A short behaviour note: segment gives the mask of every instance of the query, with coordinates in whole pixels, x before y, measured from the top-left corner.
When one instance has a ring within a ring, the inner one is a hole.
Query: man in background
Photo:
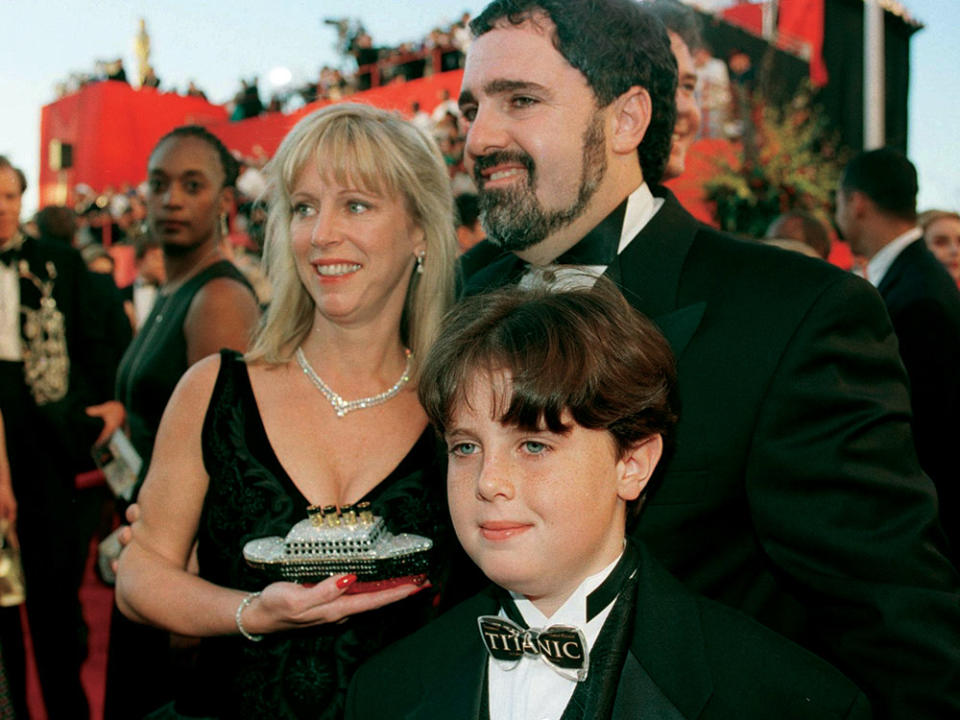
[[[960,433],[960,292],[944,267],[927,248],[916,215],[917,175],[913,164],[897,150],[886,148],[861,153],[852,159],[843,172],[836,202],[836,224],[854,252],[866,259],[866,279],[878,289],[887,307],[899,342],[899,351],[909,377],[915,443],[921,466],[938,487],[941,522],[952,544],[955,564],[960,543],[960,466],[955,446]]]
[[[25,237],[18,228],[22,195],[26,186],[23,174],[0,155],[0,409],[5,417],[13,488],[18,502],[18,529],[27,589],[27,608],[36,663],[47,714],[51,720],[89,717],[89,711],[79,672],[84,651],[75,564],[77,537],[74,474],[89,460],[91,448],[104,423],[85,414],[86,407],[111,398],[115,363],[111,364],[103,319],[98,317],[90,277],[78,252],[63,242]],[[11,627],[11,613],[4,613],[3,653],[14,697],[24,698],[23,646],[18,627]]]

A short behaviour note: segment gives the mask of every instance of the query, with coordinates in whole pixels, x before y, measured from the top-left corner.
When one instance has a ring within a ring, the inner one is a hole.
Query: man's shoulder
[[[698,597],[707,656],[711,667],[718,701],[738,707],[745,717],[764,717],[770,707],[781,707],[789,716],[792,709],[800,713],[796,717],[864,717],[868,704],[861,690],[835,667],[825,660],[740,612],[708,598]],[[742,692],[749,687],[749,700]]]
[[[75,267],[84,265],[79,251],[61,241],[53,240],[42,237],[36,238],[30,237],[25,240],[23,250],[24,257],[32,263],[52,261],[56,267]]]
[[[881,292],[889,303],[901,304],[905,302],[923,300],[935,301],[952,310],[960,311],[960,295],[953,280],[943,266],[926,247],[921,239],[906,247],[894,261],[888,270],[888,275],[880,285]]]

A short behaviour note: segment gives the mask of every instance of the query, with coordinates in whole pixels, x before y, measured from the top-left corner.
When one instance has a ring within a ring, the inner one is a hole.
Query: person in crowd
[[[478,195],[471,193],[464,193],[455,197],[457,226],[456,228],[458,245],[461,252],[465,252],[485,238],[479,215]]]
[[[420,130],[427,133],[431,133],[434,125],[430,115],[424,111],[418,101],[412,101],[410,111],[410,121]]]
[[[956,283],[960,286],[960,214],[948,211],[932,210],[921,214],[919,221],[924,233],[924,239],[928,248],[943,265]]]
[[[4,542],[10,542],[9,537],[15,537],[16,511],[16,499],[13,493],[2,412],[0,412],[0,520],[6,529],[7,537]],[[27,717],[25,708],[16,709],[14,695],[11,691],[2,655],[2,636],[0,636],[0,720],[14,720],[18,713],[23,717]]]
[[[206,94],[202,89],[198,87],[193,79],[188,81],[188,86],[185,94],[189,97],[196,97],[204,100],[208,100]]]
[[[439,124],[446,119],[448,114],[453,115],[455,119],[459,118],[460,111],[457,102],[446,88],[442,88],[439,93],[440,100],[431,113],[431,118],[434,124]]]
[[[35,219],[39,235],[50,240],[57,240],[69,246],[73,245],[77,227],[76,214],[70,207],[55,205],[48,205],[37,212]]]
[[[916,203],[918,185],[915,167],[902,153],[890,147],[859,153],[844,168],[836,198],[836,224],[854,253],[866,259],[866,279],[877,288],[885,303],[896,333],[900,354],[909,377],[915,442],[920,464],[937,486],[941,522],[952,545],[955,565],[960,563],[960,490],[957,457],[954,444],[960,428],[960,296],[956,283],[922,240],[923,232],[917,224]]]
[[[148,65],[146,73],[143,78],[141,85],[144,88],[148,88],[159,89],[160,81],[153,67]]]
[[[101,275],[112,276],[115,269],[115,261],[108,251],[102,246],[96,243],[92,243],[85,246],[81,251],[81,255],[88,269],[93,273]]]
[[[233,189],[237,175],[237,163],[216,136],[197,126],[186,126],[173,130],[158,141],[148,160],[147,202],[149,234],[159,240],[162,249],[165,281],[147,318],[123,356],[117,378],[115,400],[98,409],[108,420],[108,429],[120,427],[126,419],[132,445],[142,459],[141,480],[149,465],[162,414],[175,386],[189,366],[224,347],[245,351],[259,316],[257,300],[242,274],[222,255],[222,227],[233,200]],[[175,683],[167,656],[169,641],[167,634],[129,622],[116,612],[111,623],[105,717],[139,717],[169,701]]]
[[[468,124],[465,160],[479,187],[481,219],[489,238],[464,255],[465,293],[473,296],[507,284],[556,284],[565,281],[570,265],[613,277],[633,306],[655,320],[670,340],[678,360],[680,408],[674,452],[661,463],[662,482],[632,532],[688,587],[741,610],[821,655],[864,689],[880,717],[942,718],[960,713],[957,677],[960,666],[960,609],[957,574],[945,555],[934,486],[917,465],[909,423],[909,396],[886,310],[874,291],[859,279],[834,267],[726,236],[696,222],[659,183],[669,158],[676,111],[676,63],[660,23],[632,0],[515,1],[492,2],[471,24],[475,37],[467,56],[459,105]],[[476,262],[494,246],[505,252],[492,262]]]
[[[627,524],[648,489],[676,418],[669,399],[676,375],[669,344],[651,322],[632,309],[609,280],[594,288],[557,292],[506,290],[465,301],[452,312],[425,364],[420,389],[421,403],[448,447],[447,489],[452,520],[461,545],[494,584],[358,670],[351,687],[347,718],[374,720],[388,707],[392,717],[429,718],[608,718],[616,704],[621,717],[769,718],[773,707],[795,718],[869,718],[869,706],[861,691],[823,660],[732,609],[694,594],[665,572],[643,545],[624,538]]]
[[[667,180],[680,176],[685,170],[687,153],[699,134],[701,123],[701,111],[696,96],[697,81],[698,77],[692,54],[702,44],[697,18],[690,8],[674,0],[653,0],[644,7],[662,22],[667,29],[671,50],[677,66],[676,117],[670,153],[663,178]]]
[[[780,215],[769,226],[765,234],[765,241],[771,244],[775,241],[799,243],[800,247],[781,244],[787,249],[792,249],[826,260],[829,256],[831,249],[831,242],[826,228],[820,220],[810,213],[798,210],[794,210]]]
[[[62,242],[24,236],[18,225],[26,178],[4,157],[0,157],[0,408],[7,420],[7,437],[13,488],[18,501],[18,528],[26,583],[29,588],[26,603],[37,670],[47,714],[49,718],[88,718],[88,703],[80,682],[80,664],[85,649],[79,639],[81,616],[73,564],[78,538],[73,505],[75,491],[73,479],[79,466],[87,461],[104,422],[85,413],[85,408],[105,400],[117,367],[107,355],[103,321],[96,314],[91,278],[78,252]],[[25,667],[18,608],[0,610],[0,629],[7,674],[17,705],[25,708]]]
[[[694,50],[694,63],[697,74],[697,99],[703,115],[703,136],[711,138],[725,138],[731,102],[731,93],[729,73],[725,62],[712,54],[706,45],[702,44]]]
[[[157,299],[158,294],[166,279],[163,247],[159,240],[146,233],[136,241],[134,251],[135,257],[136,277],[131,285],[121,289],[134,332],[143,326]]]
[[[338,575],[312,586],[270,581],[268,575],[245,564],[240,550],[249,539],[284,534],[306,515],[306,508],[369,501],[393,532],[410,531],[434,539],[436,566],[429,579],[450,592],[444,559],[453,549],[442,486],[442,458],[415,392],[420,365],[453,296],[453,203],[443,161],[431,139],[398,116],[366,105],[336,104],[304,117],[285,138],[268,168],[272,189],[265,253],[274,296],[249,355],[225,352],[196,364],[182,379],[163,416],[151,467],[141,494],[132,540],[119,560],[118,604],[129,617],[202,639],[196,676],[199,693],[177,698],[176,711],[206,717],[339,718],[348,681],[358,663],[388,642],[414,630],[434,613],[435,593],[410,582],[370,593],[346,594],[356,575]],[[198,575],[187,570],[193,543],[197,542]]]

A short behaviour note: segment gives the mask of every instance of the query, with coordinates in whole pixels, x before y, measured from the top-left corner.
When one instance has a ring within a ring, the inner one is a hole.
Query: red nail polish
[[[349,574],[342,577],[337,580],[336,584],[339,589],[344,589],[348,587],[352,584],[357,580],[357,576],[353,574]]]

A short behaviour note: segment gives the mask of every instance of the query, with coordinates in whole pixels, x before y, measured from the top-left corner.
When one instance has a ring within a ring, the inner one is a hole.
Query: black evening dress
[[[152,454],[154,442],[165,407],[179,380],[189,367],[184,322],[196,294],[211,280],[223,277],[236,281],[253,291],[243,274],[229,261],[221,260],[204,268],[171,293],[160,295],[143,325],[123,356],[117,373],[116,396],[126,408],[131,442],[143,461],[138,483],[145,478]],[[189,675],[189,653],[181,652],[175,661],[170,659],[169,635],[164,631],[127,620],[115,607],[112,611],[105,696],[104,720],[124,720],[141,717],[172,700],[176,686],[182,682],[180,675]]]
[[[436,614],[435,586],[384,608],[350,617],[345,622],[265,635],[257,644],[237,635],[204,638],[201,645],[195,689],[176,703],[177,712],[189,716],[233,718],[309,718],[316,720],[341,717],[347,684],[358,665],[385,645],[417,629]],[[269,583],[262,571],[248,567],[241,554],[246,541],[265,536],[284,536],[293,524],[305,518],[308,502],[285,472],[270,445],[257,408],[245,363],[237,352],[221,351],[221,366],[204,423],[202,441],[204,463],[210,478],[197,536],[200,576],[218,585],[251,591],[260,590]],[[392,533],[411,532],[432,538],[436,544],[430,581],[439,586],[450,560],[452,534],[445,502],[444,455],[438,452],[434,432],[429,426],[395,469],[362,499],[371,502],[374,513],[383,516]]]

